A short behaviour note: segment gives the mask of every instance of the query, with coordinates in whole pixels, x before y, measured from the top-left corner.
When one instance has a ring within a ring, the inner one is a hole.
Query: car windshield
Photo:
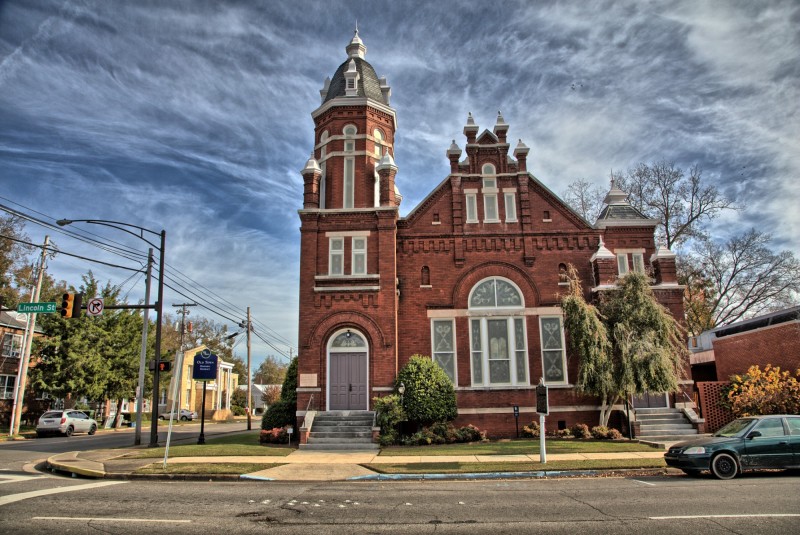
[[[740,436],[743,431],[750,426],[754,419],[744,418],[732,421],[717,431],[713,436],[718,437],[735,437]]]
[[[61,417],[62,413],[61,411],[51,411],[45,413],[40,417],[43,418],[57,418]]]

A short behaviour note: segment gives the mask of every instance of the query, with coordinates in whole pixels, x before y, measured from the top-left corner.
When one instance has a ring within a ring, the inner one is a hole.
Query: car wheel
[[[697,477],[699,476],[701,471],[696,469],[682,469],[683,472],[688,476],[693,477]]]
[[[45,436],[46,436],[45,433],[38,431],[36,433],[37,438],[41,438]]]
[[[181,416],[180,419],[182,421],[186,421],[189,419],[185,416]]]
[[[164,420],[166,419],[165,416],[161,415],[157,418],[160,420]]]
[[[68,426],[64,433],[66,437],[70,437],[73,434],[74,430],[73,426]]]
[[[720,453],[712,459],[711,468],[712,473],[719,479],[732,479],[738,474],[738,465],[736,459],[731,455],[727,453]]]
[[[95,426],[93,423],[88,432],[88,435],[93,435],[95,434],[97,429],[96,424]]]

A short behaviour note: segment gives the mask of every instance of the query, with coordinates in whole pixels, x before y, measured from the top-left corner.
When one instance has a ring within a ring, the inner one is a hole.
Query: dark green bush
[[[428,425],[438,422],[445,422],[454,420],[457,416],[457,410],[455,392],[451,381],[442,368],[428,357],[420,355],[413,355],[408,363],[399,373],[394,386],[398,387],[402,382],[406,389],[403,398],[403,406],[409,421],[424,425]]]
[[[281,399],[270,406],[264,413],[262,417],[261,429],[266,430],[270,430],[274,428],[281,428],[287,425],[296,426],[296,402],[288,401]]]
[[[378,424],[381,429],[380,434],[380,445],[386,446],[399,443],[399,434],[398,430],[400,423],[406,420],[406,416],[400,403],[400,397],[395,394],[386,396],[373,398],[374,409],[376,412],[376,419]]]
[[[297,403],[298,369],[298,358],[294,357],[287,369],[282,386],[281,393],[281,400],[293,403],[295,406]]]

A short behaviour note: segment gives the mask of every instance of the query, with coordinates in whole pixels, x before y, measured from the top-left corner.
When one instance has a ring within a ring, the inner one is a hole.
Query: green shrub
[[[290,425],[294,426],[296,423],[296,401],[294,402],[284,400],[280,400],[268,408],[264,413],[262,417],[261,430],[270,430],[274,428],[281,428]]]
[[[379,426],[381,428],[379,441],[382,446],[386,446],[398,443],[399,439],[398,427],[400,423],[406,420],[406,416],[400,403],[400,397],[395,394],[386,396],[373,398],[373,402],[376,413],[376,419]]]
[[[428,357],[420,355],[413,355],[408,363],[400,372],[394,385],[398,388],[401,383],[405,385],[405,391],[403,399],[403,406],[409,421],[415,422],[421,425],[428,425],[438,422],[445,422],[454,420],[457,416],[457,409],[455,393],[452,383],[442,368]]]
[[[573,435],[571,429],[567,428],[563,429],[558,429],[554,431],[553,436],[557,437],[558,438],[573,438]]]
[[[588,439],[592,437],[592,434],[589,429],[588,425],[580,423],[573,425],[571,431],[573,436],[580,439]]]
[[[618,440],[623,438],[623,437],[622,433],[618,430],[614,428],[609,428],[608,438],[612,440]]]
[[[473,442],[482,441],[486,439],[486,432],[479,430],[475,425],[470,424],[464,427],[463,427],[458,430],[461,436],[462,442]]]

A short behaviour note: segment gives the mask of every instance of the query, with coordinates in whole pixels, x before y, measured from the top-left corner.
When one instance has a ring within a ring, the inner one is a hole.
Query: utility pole
[[[36,322],[36,313],[30,313],[23,358],[19,366],[16,393],[12,410],[12,418],[10,422],[9,434],[13,435],[15,430],[19,430],[21,415],[24,405],[25,390],[27,385],[27,375],[29,364],[32,341],[34,335]],[[31,302],[38,302],[45,268],[45,263],[49,241],[49,237],[47,234],[44,239],[38,270],[36,287]]]
[[[252,328],[251,321],[251,310],[249,306],[247,308],[247,318],[246,322],[247,334],[247,371],[248,375],[247,380],[248,380],[247,389],[247,430],[251,430],[252,397],[252,383],[251,360],[251,332]]]
[[[143,406],[143,399],[145,387],[145,366],[147,350],[147,342],[149,323],[149,308],[143,308],[143,322],[139,369],[138,372],[138,383],[136,401],[136,417],[134,443],[137,446],[141,444],[141,434]],[[144,306],[149,307],[152,274],[152,268],[154,260],[153,255],[153,248],[149,247],[146,274],[146,280],[145,297]],[[119,414],[117,417],[119,423]]]
[[[199,306],[195,303],[184,303],[182,304],[173,304],[172,307],[180,307],[180,310],[176,313],[181,315],[180,332],[180,340],[179,351],[184,352],[184,337],[186,330],[186,316],[190,314],[188,307]],[[181,383],[182,379],[183,365],[184,362],[181,358],[181,370],[173,370],[173,376],[178,386],[176,396],[177,400],[177,416],[180,417],[180,411],[182,407],[181,401],[182,387]]]

